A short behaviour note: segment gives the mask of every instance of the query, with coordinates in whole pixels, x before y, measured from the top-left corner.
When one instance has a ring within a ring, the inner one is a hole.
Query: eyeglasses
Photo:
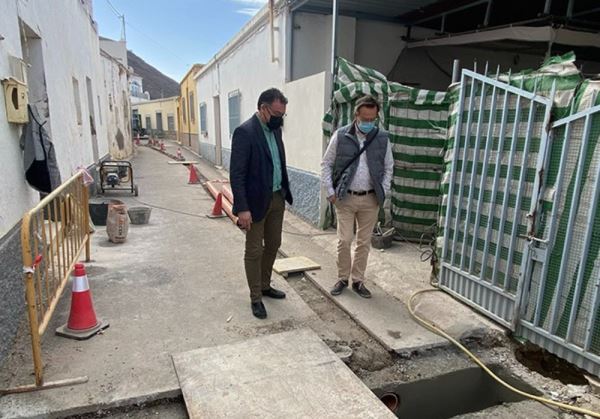
[[[265,104],[264,106],[266,107],[270,115],[272,116],[285,118],[287,115],[287,113],[284,113],[282,114],[278,112],[274,112],[271,107],[270,105]]]

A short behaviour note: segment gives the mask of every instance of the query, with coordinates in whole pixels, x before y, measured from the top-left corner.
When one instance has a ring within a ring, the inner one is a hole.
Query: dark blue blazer
[[[273,190],[273,160],[258,116],[254,115],[234,130],[232,141],[232,148],[230,164],[230,182],[234,200],[232,212],[236,215],[243,211],[250,211],[254,222],[258,222],[264,219],[272,198]],[[293,200],[290,190],[286,164],[285,152],[282,137],[281,129],[276,129],[274,133],[278,148],[281,165],[282,181],[282,193],[287,202],[291,205]]]

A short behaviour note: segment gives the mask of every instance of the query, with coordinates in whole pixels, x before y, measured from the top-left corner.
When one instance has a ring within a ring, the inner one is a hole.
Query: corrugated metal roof
[[[401,16],[429,5],[437,2],[440,0],[338,0],[339,14],[381,20],[397,20]],[[291,5],[292,9],[300,11],[322,13],[331,13],[333,0],[292,0]]]

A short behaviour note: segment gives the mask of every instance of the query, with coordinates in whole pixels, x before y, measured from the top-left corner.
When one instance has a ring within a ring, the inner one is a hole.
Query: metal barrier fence
[[[521,273],[523,254],[527,241],[531,214],[535,214],[540,180],[548,139],[547,127],[550,119],[552,100],[502,82],[470,70],[463,70],[459,107],[456,118],[449,188],[446,213],[440,283],[442,289],[473,306],[506,327],[513,329],[522,284]]]
[[[600,104],[580,111],[553,123],[553,150],[556,157],[549,162],[544,195],[542,199],[546,215],[541,221],[537,234],[529,247],[521,316],[518,334],[596,375],[600,374],[600,319],[597,314],[600,303],[600,231]],[[596,103],[596,92],[593,92],[591,104]]]
[[[88,191],[83,180],[83,172],[79,172],[43,199],[23,217],[21,229],[21,239],[26,299],[30,328],[34,370],[35,374],[35,384],[0,391],[5,394],[81,383],[87,381],[87,377],[83,377],[44,384],[43,373],[43,363],[41,353],[41,337],[46,330],[74,266],[85,250],[85,261],[90,261],[90,233],[88,203]]]
[[[519,76],[518,86],[500,81],[499,73],[494,78],[463,69],[456,112],[451,113],[454,129],[447,158],[451,161],[448,183],[440,277],[440,285],[442,289],[510,329],[516,334],[596,375],[600,374],[600,188],[600,105],[598,101],[599,86],[586,84],[577,93],[567,88],[558,91],[557,80],[532,76],[530,90],[526,89],[523,75]],[[557,109],[557,103],[570,103],[570,108]],[[553,122],[555,115],[565,115]]]

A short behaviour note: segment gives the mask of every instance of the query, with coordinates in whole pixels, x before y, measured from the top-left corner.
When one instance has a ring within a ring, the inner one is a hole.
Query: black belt
[[[358,191],[348,190],[348,194],[349,193],[353,195],[362,196],[376,192],[372,188],[371,190],[365,191]]]

